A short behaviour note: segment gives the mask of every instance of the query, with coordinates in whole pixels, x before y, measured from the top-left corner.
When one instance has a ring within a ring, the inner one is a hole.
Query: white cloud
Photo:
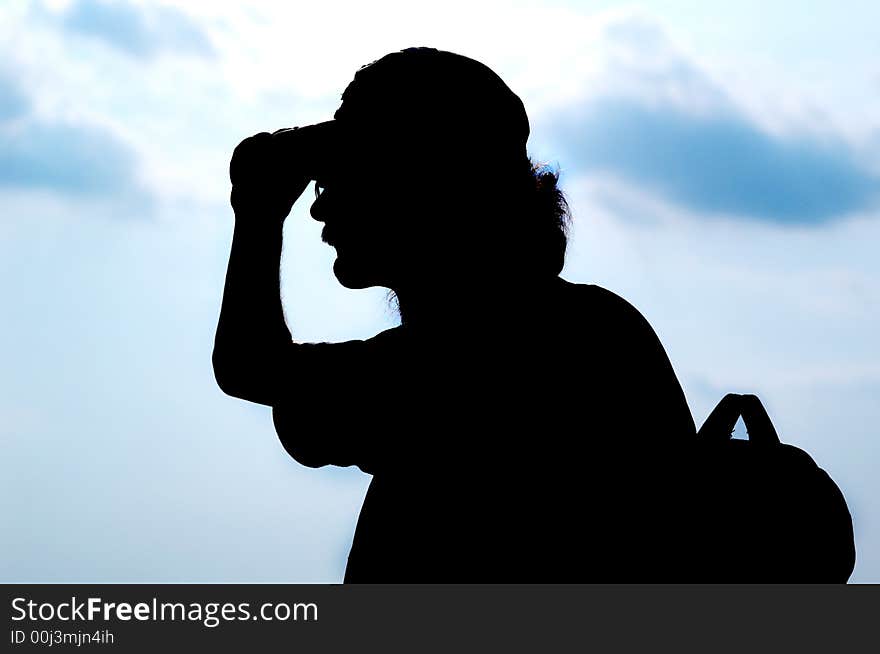
[[[58,27],[75,35],[96,40],[118,51],[134,57],[152,57],[163,51],[209,55],[214,52],[209,38],[189,16],[178,8],[168,5],[145,4],[118,0],[74,0],[57,7],[48,4],[50,11],[44,15],[56,19]],[[34,10],[35,16],[43,16],[36,4]]]

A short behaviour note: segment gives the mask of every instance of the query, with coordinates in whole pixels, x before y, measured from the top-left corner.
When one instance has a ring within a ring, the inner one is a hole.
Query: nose
[[[322,222],[326,222],[327,210],[326,203],[327,205],[326,191],[322,191],[316,183],[316,200],[311,204],[310,213],[313,219]]]

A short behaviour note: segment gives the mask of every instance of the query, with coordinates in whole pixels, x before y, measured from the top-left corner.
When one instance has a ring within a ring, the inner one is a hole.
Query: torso
[[[645,398],[627,393],[631,383],[653,388],[671,387],[657,395],[674,399],[682,393],[667,361],[630,361],[630,353],[646,358],[630,341],[644,330],[632,308],[599,287],[562,282],[554,287],[544,310],[533,324],[520,323],[491,337],[453,342],[440,338],[419,340],[399,332],[394,362],[402,372],[393,405],[388,406],[389,440],[383,466],[376,471],[361,513],[346,573],[346,582],[441,581],[567,581],[600,579],[609,568],[619,533],[609,541],[609,533],[624,529],[619,512],[630,506],[639,482],[622,470],[642,443],[659,437],[648,429],[654,416],[633,423],[633,413],[666,411],[665,406],[632,406]],[[689,433],[694,427],[685,406],[671,409],[670,434]],[[630,433],[620,434],[620,427],[627,419]]]

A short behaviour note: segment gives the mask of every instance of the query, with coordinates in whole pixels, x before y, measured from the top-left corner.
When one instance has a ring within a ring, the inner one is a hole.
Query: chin
[[[377,280],[362,267],[354,264],[341,257],[337,257],[332,268],[338,281],[345,287],[351,289],[362,289],[371,287],[381,285]]]

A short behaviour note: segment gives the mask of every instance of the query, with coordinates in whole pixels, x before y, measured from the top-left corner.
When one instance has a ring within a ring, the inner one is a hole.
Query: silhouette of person
[[[309,467],[356,465],[373,476],[359,518],[345,574],[345,582],[571,582],[680,581],[689,556],[687,538],[672,537],[684,527],[677,508],[686,489],[671,471],[679,448],[692,444],[696,428],[673,368],[652,327],[634,307],[607,289],[562,280],[568,213],[556,174],[531,162],[525,149],[530,127],[522,102],[492,70],[473,59],[425,47],[391,53],[357,71],[332,121],[246,138],[236,149],[230,165],[235,227],[213,358],[217,383],[229,395],[272,407],[278,438],[293,458]],[[340,343],[298,343],[292,340],[282,310],[278,283],[283,221],[311,180],[317,192],[310,214],[324,224],[322,239],[336,249],[335,275],[346,288],[387,287],[397,298],[402,323],[371,338]]]

